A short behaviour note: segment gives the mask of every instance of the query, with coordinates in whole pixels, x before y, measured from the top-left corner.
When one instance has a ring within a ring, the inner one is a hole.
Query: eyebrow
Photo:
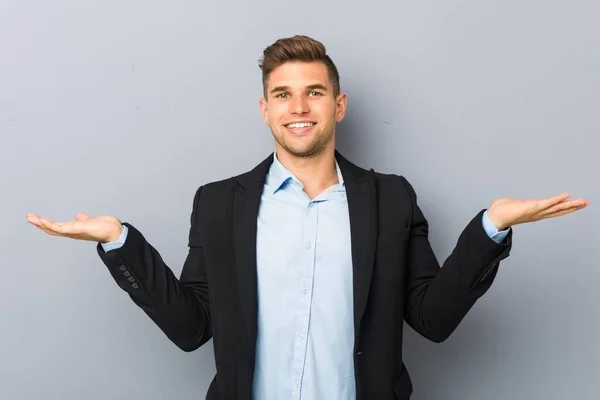
[[[312,90],[319,89],[323,91],[328,91],[327,87],[321,84],[313,84],[306,87],[307,90]],[[270,93],[272,94],[278,92],[289,91],[291,87],[287,86],[278,86],[274,88],[273,88]]]

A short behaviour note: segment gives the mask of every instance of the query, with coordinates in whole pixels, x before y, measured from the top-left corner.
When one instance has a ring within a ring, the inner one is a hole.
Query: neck
[[[310,157],[299,157],[292,155],[281,149],[277,149],[277,158],[280,163],[293,174],[304,185],[304,191],[308,194],[310,198],[313,198],[326,189],[339,182],[335,166],[335,149],[328,147],[318,154]]]

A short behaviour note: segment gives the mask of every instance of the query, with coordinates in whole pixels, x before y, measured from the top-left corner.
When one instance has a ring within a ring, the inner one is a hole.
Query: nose
[[[300,97],[294,97],[290,103],[290,113],[295,114],[304,114],[309,112],[310,111],[309,104],[306,98],[302,96],[298,96]]]

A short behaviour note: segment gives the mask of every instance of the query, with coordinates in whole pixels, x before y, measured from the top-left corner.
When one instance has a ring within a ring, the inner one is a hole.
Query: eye
[[[286,98],[290,96],[286,93],[281,93],[277,95],[276,94],[276,98]]]
[[[322,94],[320,92],[316,91],[311,91],[310,93],[309,91],[309,96],[321,96]]]

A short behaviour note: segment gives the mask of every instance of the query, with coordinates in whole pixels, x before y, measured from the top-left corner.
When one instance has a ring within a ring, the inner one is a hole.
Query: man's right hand
[[[41,230],[52,236],[59,236],[102,243],[114,242],[118,240],[123,230],[121,222],[118,218],[111,216],[101,216],[93,218],[87,215],[81,213],[77,214],[74,220],[66,222],[54,222],[34,213],[27,214],[27,221]]]

